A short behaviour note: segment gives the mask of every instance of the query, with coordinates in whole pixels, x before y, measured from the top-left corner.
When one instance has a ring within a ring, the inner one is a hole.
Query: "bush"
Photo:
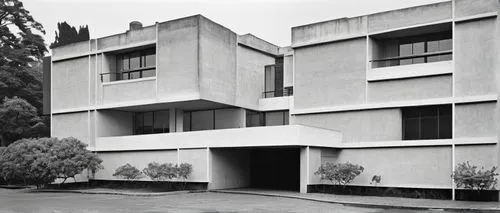
[[[96,155],[86,149],[86,145],[74,138],[66,138],[62,140],[55,138],[41,138],[39,139],[21,139],[11,144],[0,152],[0,175],[6,182],[21,181],[25,184],[32,184],[38,187],[54,182],[59,177],[66,179],[82,172],[86,169],[92,169],[94,170],[102,168],[99,164],[103,161]]]
[[[314,174],[321,176],[321,180],[327,180],[335,184],[344,186],[350,183],[357,176],[364,171],[363,167],[358,165],[349,163],[350,162],[344,163],[338,163],[336,164],[327,162],[327,163],[321,165],[318,169]]]
[[[121,166],[116,169],[114,174],[112,175],[114,176],[118,176],[128,180],[133,180],[142,178],[142,172],[135,167],[128,163],[126,164]]]
[[[192,165],[188,163],[181,163],[179,167],[178,168],[178,177],[182,179],[184,181],[188,179],[191,174],[192,170]]]
[[[156,162],[148,163],[148,167],[143,169],[144,174],[152,179],[152,180],[157,181],[166,180],[170,180],[176,177],[177,177],[177,166],[172,164],[173,163],[168,163],[160,164]]]
[[[497,185],[498,179],[494,177],[499,174],[495,172],[497,167],[493,167],[489,170],[484,170],[483,166],[479,171],[477,166],[471,165],[468,161],[463,163],[458,164],[452,176],[458,188],[462,187],[466,189],[481,190],[495,189],[496,183]]]

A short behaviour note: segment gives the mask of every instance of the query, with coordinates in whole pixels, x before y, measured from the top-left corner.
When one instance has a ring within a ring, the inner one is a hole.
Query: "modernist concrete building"
[[[498,92],[500,84],[500,26],[498,18],[499,0],[456,0],[349,18],[336,19],[292,28],[292,44],[288,47],[279,47],[250,34],[240,35],[200,15],[177,19],[146,26],[133,22],[127,32],[52,49],[51,68],[45,73],[50,81],[50,111],[52,119],[52,137],[74,136],[83,141],[104,160],[104,169],[89,178],[113,180],[112,172],[126,162],[143,169],[150,162],[192,163],[194,171],[189,181],[203,184],[209,189],[247,187],[288,189],[306,192],[311,185],[323,183],[314,173],[323,162],[350,162],[362,165],[366,170],[351,184],[369,187],[372,176],[381,174],[382,180],[379,186],[452,190],[454,185],[450,176],[456,164],[467,161],[487,167],[500,164]]]

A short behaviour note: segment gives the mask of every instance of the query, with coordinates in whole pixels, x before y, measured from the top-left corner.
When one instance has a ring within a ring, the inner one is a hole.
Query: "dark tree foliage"
[[[50,48],[54,48],[65,45],[82,41],[88,41],[90,38],[89,33],[88,26],[80,26],[78,30],[75,27],[71,26],[66,22],[62,22],[57,24],[59,33],[55,31],[56,35],[55,40],[50,46]]]
[[[42,67],[41,62],[44,55],[47,51],[43,38],[40,34],[45,34],[43,26],[30,15],[29,11],[24,8],[23,3],[18,0],[0,0],[0,99],[0,105],[6,97],[12,98],[16,96],[25,100],[35,107],[40,115],[42,111]],[[41,116],[42,121],[45,123],[44,128],[40,128],[32,135],[26,135],[26,137],[48,136],[50,130],[48,129],[50,125],[48,117]],[[5,132],[0,132],[0,135],[5,135]],[[7,143],[11,143],[10,139]]]
[[[46,128],[42,120],[37,113],[37,109],[30,104],[26,101],[20,98],[16,97],[10,99],[5,97],[2,104],[0,104],[0,145],[5,146],[11,142],[24,137],[36,136],[41,137],[36,133],[41,131],[40,129]]]

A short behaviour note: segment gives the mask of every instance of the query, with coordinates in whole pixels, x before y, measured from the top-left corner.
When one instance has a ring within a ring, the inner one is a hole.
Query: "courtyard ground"
[[[95,213],[122,212],[146,213],[169,212],[342,212],[351,213],[374,212],[378,213],[387,212],[392,213],[401,212],[405,213],[420,212],[435,212],[433,211],[423,211],[396,209],[367,208],[350,206],[289,198],[262,196],[256,195],[221,193],[208,192],[192,193],[184,193],[160,196],[136,196],[89,194],[67,193],[35,193],[22,190],[0,189],[0,213],[47,213],[58,212]]]

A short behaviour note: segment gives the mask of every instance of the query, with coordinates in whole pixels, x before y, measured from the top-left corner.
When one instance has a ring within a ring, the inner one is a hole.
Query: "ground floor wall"
[[[117,168],[128,163],[142,171],[148,164],[153,162],[179,164],[184,163],[188,163],[192,165],[192,172],[190,178],[185,181],[192,182],[208,182],[208,169],[207,165],[208,153],[207,149],[175,149],[171,150],[140,151],[112,152],[99,152],[98,156],[103,160],[102,164],[105,168],[95,173],[94,179],[115,180],[122,180],[121,177],[112,176]],[[148,177],[143,177],[139,180],[152,180]]]
[[[373,186],[375,183],[370,183],[374,175],[381,176],[381,182],[376,186],[387,187],[428,188],[436,189],[447,188],[452,188],[452,181],[451,177],[453,166],[468,161],[472,164],[488,169],[495,165],[496,159],[496,145],[488,144],[490,145],[456,145],[454,152],[451,145],[447,146],[394,147],[374,148],[339,149],[323,148],[309,148],[309,175],[308,184],[332,184],[327,181],[321,180],[319,176],[314,174],[322,163],[330,162],[333,163],[343,163],[348,162],[364,166],[364,171],[350,184],[361,186]]]

